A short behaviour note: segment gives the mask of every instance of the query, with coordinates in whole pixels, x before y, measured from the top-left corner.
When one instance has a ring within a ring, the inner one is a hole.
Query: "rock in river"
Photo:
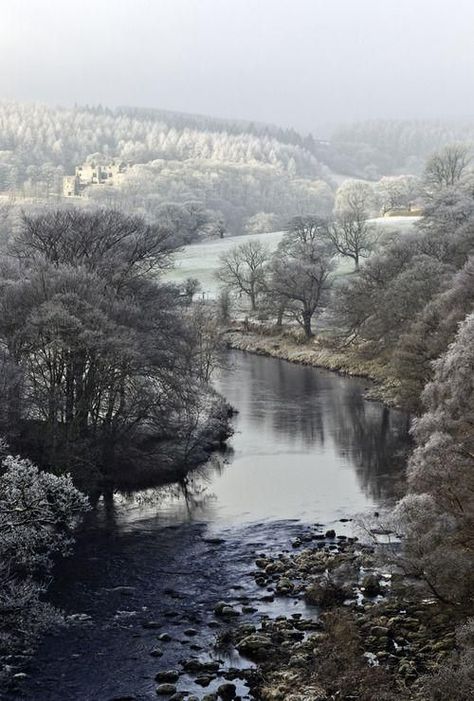
[[[239,652],[250,658],[262,659],[268,656],[273,647],[271,640],[267,636],[257,633],[243,638],[236,646]]]
[[[159,685],[156,689],[156,691],[157,695],[164,696],[168,696],[176,693],[177,691],[176,686],[170,683],[164,683]]]

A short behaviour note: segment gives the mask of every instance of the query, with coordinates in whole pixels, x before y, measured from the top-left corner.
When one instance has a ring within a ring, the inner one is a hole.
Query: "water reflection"
[[[299,517],[332,518],[345,512],[363,510],[397,495],[400,491],[409,444],[407,415],[363,398],[367,383],[362,380],[344,377],[322,370],[290,364],[282,361],[235,352],[229,355],[217,383],[219,389],[239,411],[232,446],[234,453],[230,460],[231,467],[212,483],[221,514],[231,514],[246,518]]]
[[[409,443],[407,415],[363,399],[367,384],[364,380],[342,377],[330,372],[237,352],[228,354],[216,383],[219,390],[239,411],[235,421],[235,433],[224,456],[215,454],[210,462],[177,485],[123,497],[114,505],[108,504],[101,512],[102,525],[112,529],[119,524],[126,529],[141,528],[146,518],[151,528],[187,521],[204,522],[218,527],[222,521],[235,523],[279,519],[298,519],[328,522],[368,510],[398,495],[403,487],[404,471]]]

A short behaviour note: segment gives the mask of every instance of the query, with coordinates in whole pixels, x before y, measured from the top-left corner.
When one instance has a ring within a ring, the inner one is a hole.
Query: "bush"
[[[60,613],[49,604],[41,600],[41,596],[46,590],[54,556],[67,556],[74,541],[73,533],[87,508],[87,500],[73,485],[70,476],[59,477],[41,472],[30,461],[8,455],[3,459],[0,478],[0,660],[7,655],[29,652],[32,644],[41,633],[59,624],[62,619]],[[0,680],[6,676],[7,669],[3,664],[0,673]]]

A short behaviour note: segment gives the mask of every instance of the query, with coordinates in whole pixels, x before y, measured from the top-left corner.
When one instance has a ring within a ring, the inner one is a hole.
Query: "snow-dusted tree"
[[[260,241],[249,241],[231,249],[228,253],[224,253],[220,258],[220,264],[216,274],[217,279],[239,295],[243,294],[248,297],[252,311],[256,311],[258,298],[265,286],[266,268],[270,258],[269,247]]]
[[[312,320],[316,311],[324,302],[331,283],[330,275],[334,265],[332,251],[326,242],[320,239],[315,228],[311,227],[309,235],[306,228],[287,232],[280,243],[271,265],[271,272],[267,287],[267,294],[277,307],[283,310],[303,328],[305,335],[308,339],[313,335],[312,326]]]
[[[424,174],[424,181],[428,192],[437,191],[447,187],[451,187],[457,184],[464,176],[471,160],[469,150],[465,144],[459,143],[456,143],[447,145],[439,151],[433,154],[427,161]]]
[[[453,278],[446,290],[434,296],[422,310],[416,319],[400,337],[396,345],[393,360],[393,366],[398,381],[397,398],[401,405],[416,413],[420,412],[422,390],[433,374],[433,361],[445,352],[455,336],[459,323],[474,310],[474,257],[470,257],[463,267]]]
[[[409,211],[413,202],[421,193],[421,182],[416,176],[410,175],[401,175],[397,176],[385,176],[375,185],[375,190],[379,206],[383,215],[392,210],[402,209]]]
[[[350,179],[343,182],[338,189],[336,193],[334,211],[336,215],[343,213],[350,212],[352,216],[360,220],[369,218],[374,210],[375,204],[375,195],[373,186],[363,181]]]
[[[408,468],[409,493],[398,505],[395,511],[395,519],[404,534],[404,544],[400,562],[408,572],[423,579],[433,593],[441,599],[470,611],[474,610],[474,429],[474,314],[470,314],[463,322],[454,341],[444,355],[434,363],[435,372],[433,380],[427,385],[423,396],[426,412],[421,418],[415,421],[413,430],[417,444]]]
[[[264,212],[261,211],[256,213],[247,220],[245,227],[245,232],[249,234],[256,234],[272,232],[277,230],[279,221],[278,217],[274,213]]]
[[[28,648],[42,631],[50,629],[61,621],[61,616],[53,607],[43,601],[41,596],[47,587],[54,557],[68,555],[74,540],[74,531],[88,507],[86,498],[74,488],[69,476],[60,477],[40,471],[30,461],[7,455],[3,446],[4,455],[0,472],[0,656]]]
[[[352,259],[356,271],[359,271],[361,258],[366,258],[371,254],[375,247],[378,237],[377,228],[372,224],[370,224],[366,218],[360,218],[357,213],[349,209],[339,211],[331,222],[328,223],[327,232],[327,237],[334,247],[335,251],[341,256]]]

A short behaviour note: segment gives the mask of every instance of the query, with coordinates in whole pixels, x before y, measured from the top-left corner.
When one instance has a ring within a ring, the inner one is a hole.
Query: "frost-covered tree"
[[[7,455],[3,446],[4,455],[0,469],[0,659],[6,655],[21,651],[28,650],[39,634],[61,622],[61,616],[52,606],[42,600],[42,596],[48,585],[53,562],[57,557],[69,554],[74,540],[74,531],[88,507],[86,498],[75,489],[69,476],[57,476],[40,471],[30,461]],[[0,673],[0,680],[7,671],[5,667]]]
[[[442,600],[472,612],[474,608],[473,590],[474,586],[474,375],[474,314],[470,314],[461,325],[454,341],[444,355],[434,363],[434,378],[427,386],[423,395],[425,413],[415,421],[413,430],[417,446],[409,463],[408,472],[409,494],[397,505],[394,518],[405,535],[400,562],[408,572],[421,578],[433,593]]]
[[[315,312],[326,302],[327,294],[331,284],[331,272],[334,266],[332,251],[326,241],[319,239],[316,227],[305,228],[295,227],[284,235],[273,258],[267,289],[268,296],[283,311],[300,325],[308,339],[313,335],[312,322]]]
[[[216,273],[217,279],[227,287],[239,295],[245,295],[249,299],[252,311],[256,311],[258,299],[265,287],[266,268],[270,258],[269,247],[260,241],[250,241],[234,247],[227,253],[221,255],[219,267]]]
[[[421,195],[421,182],[419,178],[413,175],[399,175],[397,176],[386,176],[381,178],[375,186],[375,192],[381,212],[384,215],[392,210],[402,209],[409,211],[414,200]]]
[[[424,182],[429,192],[442,190],[447,187],[452,187],[461,181],[465,174],[471,160],[468,147],[464,144],[460,143],[456,143],[447,145],[432,155],[427,161],[424,173]]]

